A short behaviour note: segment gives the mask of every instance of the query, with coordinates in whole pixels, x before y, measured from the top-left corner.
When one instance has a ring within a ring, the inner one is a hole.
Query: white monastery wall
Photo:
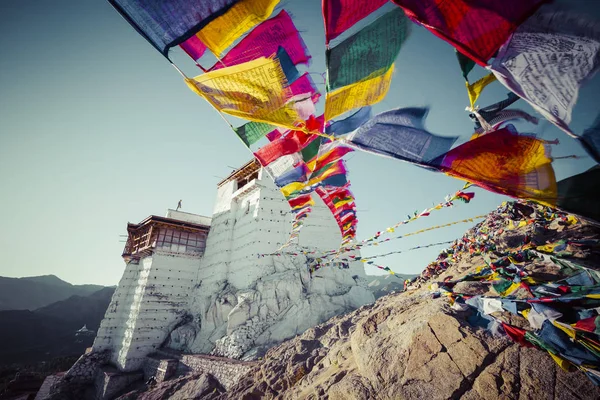
[[[145,257],[136,262],[128,262],[125,272],[113,297],[100,327],[93,347],[94,351],[111,350],[111,363],[124,371],[132,371],[140,368],[145,356],[159,348],[176,325],[186,314],[189,308],[190,298],[201,259],[180,254],[156,251],[151,256]]]
[[[146,256],[129,262],[100,327],[93,347],[94,351],[111,350],[111,364],[124,371],[139,370],[145,357],[162,346],[189,353],[206,353],[235,358],[253,358],[269,347],[295,335],[336,315],[375,301],[367,287],[362,263],[354,262],[343,268],[328,266],[310,274],[309,267],[320,254],[269,256],[288,240],[293,216],[287,203],[268,175],[262,169],[257,178],[238,188],[234,179],[219,186],[212,219],[169,209],[167,217],[187,222],[211,226],[203,256],[154,249]],[[341,240],[339,228],[326,205],[315,195],[316,204],[300,232],[299,244],[285,248],[283,252],[298,252],[304,249],[324,252],[338,247]]]
[[[307,265],[313,261],[304,256],[259,256],[277,251],[289,238],[293,215],[279,190],[262,169],[258,178],[238,189],[235,182],[229,182],[219,188],[206,250],[198,275],[198,283],[194,291],[191,313],[194,317],[195,339],[187,344],[187,350],[198,353],[209,353],[231,357],[251,356],[256,349],[265,348],[301,332],[337,314],[373,301],[373,296],[366,287],[363,264],[354,262],[348,269],[330,267],[317,271],[312,279]],[[310,216],[306,219],[299,238],[299,245],[310,250],[327,251],[339,247],[341,235],[335,220],[323,202],[316,196],[316,203]],[[290,246],[282,251],[295,252],[300,250],[298,246]]]

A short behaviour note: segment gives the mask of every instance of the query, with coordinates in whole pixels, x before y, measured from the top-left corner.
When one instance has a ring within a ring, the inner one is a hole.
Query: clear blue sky
[[[138,222],[150,214],[162,215],[181,198],[184,211],[211,215],[218,180],[251,158],[250,154],[207,103],[191,92],[168,62],[127,24],[107,2],[95,0],[5,0],[0,3],[0,211],[0,276],[22,276],[54,274],[73,283],[117,284],[124,268],[120,235],[126,234],[126,221]],[[452,47],[423,29],[413,25],[413,33],[400,53],[392,87],[386,99],[375,107],[376,113],[397,107],[427,105],[432,108],[426,125],[433,133],[461,136],[461,142],[469,138],[473,126],[463,108],[469,103]],[[360,240],[405,218],[407,214],[434,204],[461,187],[463,182],[407,164],[355,152],[348,157],[349,175],[357,201],[359,222],[358,236]],[[314,58],[309,71],[324,72],[324,34],[319,0],[292,1],[281,3],[291,13]],[[489,212],[506,199],[477,188],[473,202],[437,212],[396,232],[400,234]],[[363,254],[380,253],[457,238],[470,226],[460,225],[396,241]],[[597,78],[582,91],[571,127],[579,133],[589,125],[599,110],[600,83]],[[440,247],[379,259],[397,272],[417,273],[440,251]],[[562,144],[554,149],[554,155],[585,154],[578,144],[549,124],[536,129],[546,139],[560,138]],[[578,173],[592,166],[592,159],[555,161],[558,179]],[[497,82],[485,91],[479,103],[484,106],[503,98],[507,91]],[[600,11],[595,1],[576,0],[575,7],[598,18]],[[174,54],[175,61],[186,62],[185,55]],[[195,67],[188,63],[185,70],[192,75]],[[522,100],[516,105],[529,110]]]

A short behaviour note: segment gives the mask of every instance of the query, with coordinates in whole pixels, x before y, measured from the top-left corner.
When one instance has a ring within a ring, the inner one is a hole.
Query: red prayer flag
[[[404,9],[407,16],[421,24],[437,36],[447,41],[459,51],[483,66],[487,65],[487,62],[507,40],[513,32],[547,0],[402,0],[391,0],[396,4]]]
[[[323,0],[322,5],[322,9],[325,25],[326,43],[328,44],[333,39],[337,37],[356,23],[387,3],[387,0]]]
[[[500,322],[506,333],[512,340],[521,345],[525,347],[535,347],[525,339],[525,335],[526,331],[523,329]]]
[[[256,158],[260,161],[261,165],[265,166],[285,155],[295,153],[303,149],[308,144],[320,136],[299,131],[290,131],[287,135],[267,144],[258,150],[255,154]]]

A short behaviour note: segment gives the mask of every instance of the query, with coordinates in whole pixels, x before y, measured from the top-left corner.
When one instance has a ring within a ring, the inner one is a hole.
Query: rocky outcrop
[[[458,302],[453,304],[446,298],[433,296],[441,282],[473,273],[477,267],[485,264],[481,256],[472,254],[467,247],[455,256],[456,263],[447,265],[442,269],[431,269],[412,284],[412,291],[384,296],[376,302],[343,316],[337,316],[270,350],[261,363],[237,385],[218,399],[280,398],[285,399],[439,399],[459,398],[472,399],[600,399],[600,390],[582,371],[564,372],[547,353],[535,348],[521,347],[500,331],[483,326],[476,310]],[[497,251],[523,242],[524,238],[536,236],[544,242],[564,238],[598,238],[598,229],[585,222],[573,226],[558,222],[544,228],[535,224],[508,231],[500,225],[489,233]],[[489,282],[460,282],[454,291],[474,295],[489,294],[492,289]],[[571,254],[590,267],[597,268],[597,252],[576,250]],[[526,266],[532,274],[555,276],[557,272],[541,262]],[[515,326],[524,325],[528,322],[523,317],[500,312],[494,316]]]

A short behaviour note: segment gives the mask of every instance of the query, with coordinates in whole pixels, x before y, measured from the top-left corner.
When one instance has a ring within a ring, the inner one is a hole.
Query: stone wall
[[[191,372],[200,373],[207,373],[215,377],[224,388],[228,389],[236,384],[240,379],[254,368],[259,363],[255,362],[247,362],[231,359],[205,355],[182,355],[177,368],[177,374],[186,374]]]
[[[158,383],[162,382],[171,378],[176,373],[178,362],[178,358],[168,357],[164,357],[160,355],[151,355],[146,358],[143,367],[144,378],[146,382],[152,377],[154,377]]]

